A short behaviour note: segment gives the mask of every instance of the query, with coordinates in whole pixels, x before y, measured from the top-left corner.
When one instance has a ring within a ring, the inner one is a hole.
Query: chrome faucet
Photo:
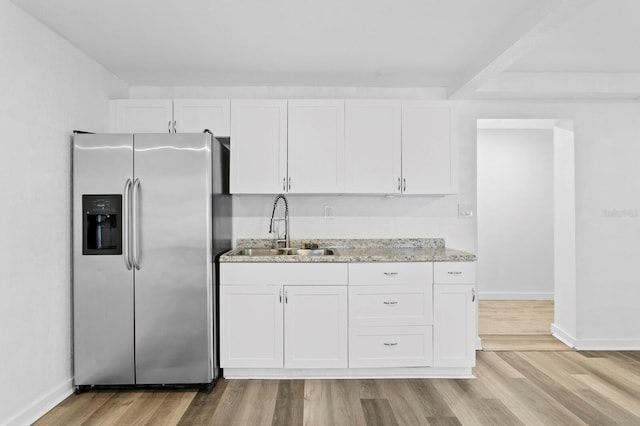
[[[279,244],[284,243],[285,248],[290,248],[289,222],[289,215],[288,202],[286,197],[282,194],[276,196],[274,201],[272,214],[270,222],[269,233],[274,233],[274,221],[280,221],[284,220],[285,224],[285,236],[284,241],[277,232],[274,238],[273,247],[277,249]],[[285,206],[285,214],[284,218],[274,219],[275,211],[278,203],[280,199],[284,200]]]

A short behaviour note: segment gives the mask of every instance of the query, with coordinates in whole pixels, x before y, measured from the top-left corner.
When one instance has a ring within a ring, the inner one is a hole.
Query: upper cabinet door
[[[449,106],[442,103],[423,101],[402,101],[402,156],[403,194],[449,194],[457,192],[457,184],[455,180],[454,151],[450,132],[451,126],[451,116]]]
[[[173,103],[174,108],[175,132],[182,133],[200,133],[207,129],[211,131],[215,136],[224,137],[230,136],[230,99],[176,99]]]
[[[232,193],[260,193],[275,194],[287,191],[287,100],[231,100],[231,152],[230,189]]]
[[[288,190],[292,193],[340,193],[344,191],[344,172],[345,168],[344,157],[344,100],[315,100],[289,100],[288,106]]]
[[[113,130],[117,133],[169,133],[172,131],[173,119],[173,113],[172,100],[162,99],[120,99],[112,101],[114,104],[114,117]]]
[[[345,133],[346,193],[379,193],[386,194],[399,193],[401,189],[401,102],[397,100],[345,100]]]

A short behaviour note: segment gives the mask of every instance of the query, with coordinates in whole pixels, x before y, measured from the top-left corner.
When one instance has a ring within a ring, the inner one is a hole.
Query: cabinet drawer
[[[351,328],[349,338],[349,368],[366,367],[414,367],[431,366],[433,361],[432,326],[411,326],[409,327],[373,327]]]
[[[434,262],[434,283],[453,284],[476,284],[476,262]]]
[[[355,263],[349,264],[349,285],[377,285],[400,284],[404,285],[419,284],[431,284],[433,281],[433,262],[412,262],[408,263],[400,262],[392,262],[388,263]]]
[[[385,326],[408,325],[427,325],[432,324],[433,313],[432,292],[432,285],[420,285],[362,286],[353,286],[349,288],[349,326]]]
[[[348,272],[346,263],[239,263],[220,263],[220,285],[253,285],[260,284],[283,285],[347,285]]]

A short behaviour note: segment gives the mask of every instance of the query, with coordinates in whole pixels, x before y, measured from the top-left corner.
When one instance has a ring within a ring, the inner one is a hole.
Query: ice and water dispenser
[[[119,194],[115,195],[82,195],[83,215],[83,255],[118,255],[122,254],[122,223],[123,219],[122,206],[122,196]]]

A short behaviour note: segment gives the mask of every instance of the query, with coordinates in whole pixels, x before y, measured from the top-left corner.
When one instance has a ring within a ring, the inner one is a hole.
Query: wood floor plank
[[[178,424],[193,400],[198,392],[195,390],[171,390],[168,394],[160,406],[149,419],[146,424],[151,425],[173,426]]]
[[[403,379],[386,379],[378,381],[384,394],[385,398],[375,399],[371,399],[371,401],[380,401],[387,400],[398,424],[403,425],[416,425],[425,424],[427,421],[425,413],[421,411],[421,405],[418,395],[415,394],[410,386],[411,380]]]
[[[116,394],[112,391],[96,391],[77,395],[73,395],[66,399],[60,404],[48,413],[48,415],[38,420],[34,425],[54,425],[58,424],[73,425],[79,425],[86,421],[94,412],[98,410],[112,398]]]
[[[479,313],[479,323],[478,327],[480,335],[489,334],[525,335],[530,334],[542,334],[551,335],[550,326],[553,321],[554,315],[554,302],[551,300],[480,300],[478,305]]]
[[[331,393],[329,380],[306,380],[304,388],[304,409],[303,424],[313,426],[317,425],[321,426],[325,425],[330,426],[333,422],[332,416],[328,415],[332,410]]]
[[[233,424],[236,417],[236,413],[240,407],[241,402],[248,382],[250,380],[229,380],[225,390],[211,419],[209,424],[220,425],[229,425]]]
[[[304,416],[304,380],[281,380],[278,385],[278,389],[274,411],[273,419],[271,424],[274,426],[297,426],[303,424]]]
[[[614,401],[624,409],[635,415],[636,417],[640,417],[640,399],[636,396],[631,396],[610,385],[610,384],[599,379],[591,375],[576,375],[574,379],[581,381],[603,398],[608,398]]]
[[[242,426],[261,425],[267,425],[271,424],[273,418],[278,390],[278,382],[273,380],[246,380],[245,388],[241,399],[236,409],[234,417],[232,421],[225,424]]]
[[[163,403],[171,391],[163,390],[146,390],[144,391],[140,391],[140,396],[132,402],[124,412],[111,424],[124,425],[143,425],[147,424],[151,418]]]
[[[398,424],[388,399],[361,399],[361,403],[363,410],[367,426],[397,426]]]
[[[114,393],[112,397],[104,404],[96,410],[84,421],[83,425],[114,425],[119,418],[145,393],[142,391],[122,390]]]
[[[477,359],[478,369],[483,373],[477,377],[485,381],[487,386],[491,388],[493,392],[520,421],[528,425],[553,424],[585,424],[581,420],[539,389],[530,383],[524,375],[518,373],[519,377],[503,374],[509,368],[505,368],[506,362],[499,357],[497,353],[483,353]],[[513,366],[508,366],[511,370],[515,371]]]
[[[529,363],[519,354],[507,352],[502,352],[498,355],[515,367],[527,377],[529,381],[544,391],[544,392],[586,423],[605,424],[609,424],[613,421],[600,411],[583,400],[572,395],[569,389]]]
[[[359,390],[360,392],[360,385],[359,380],[331,380],[330,386],[331,392],[331,399],[333,424],[346,424],[356,426],[363,426],[366,424],[365,417],[360,401]]]
[[[195,425],[203,425],[212,424],[213,418],[224,393],[229,382],[228,380],[220,379],[217,382],[214,388],[208,393],[200,391],[196,394],[180,419],[178,425],[184,426]]]

